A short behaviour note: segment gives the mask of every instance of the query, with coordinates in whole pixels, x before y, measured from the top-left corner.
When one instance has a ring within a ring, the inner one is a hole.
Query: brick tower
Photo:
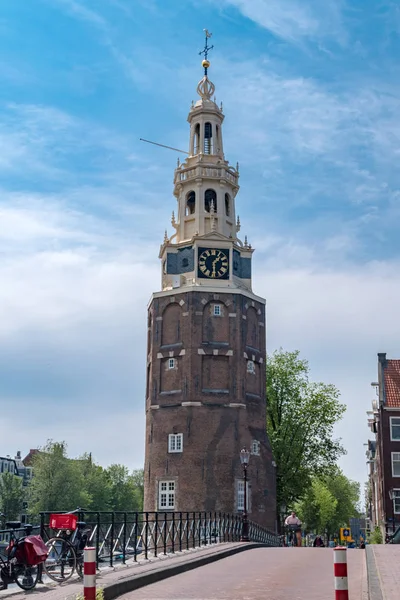
[[[162,291],[153,294],[148,311],[146,411],[145,486],[144,507],[145,511],[217,511],[237,513],[243,510],[244,495],[240,451],[245,445],[250,451],[248,500],[249,518],[275,531],[275,481],[271,450],[266,433],[265,370],[266,346],[265,300],[252,293],[251,266],[253,250],[247,242],[239,239],[240,222],[235,213],[235,200],[238,190],[239,167],[232,168],[224,158],[222,135],[223,111],[212,99],[215,89],[207,74],[209,63],[207,57],[203,62],[205,73],[197,88],[200,99],[191,107],[188,118],[190,126],[189,154],[184,163],[175,168],[174,193],[177,200],[177,214],[172,216],[173,235],[169,239],[166,232],[159,256],[162,264]]]

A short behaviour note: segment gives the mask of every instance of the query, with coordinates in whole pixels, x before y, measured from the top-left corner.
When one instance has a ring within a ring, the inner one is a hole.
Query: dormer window
[[[212,129],[212,124],[208,122],[204,124],[204,154],[213,154],[213,148]]]

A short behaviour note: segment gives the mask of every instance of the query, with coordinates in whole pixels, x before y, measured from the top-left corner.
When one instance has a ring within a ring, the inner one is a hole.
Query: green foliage
[[[16,520],[22,512],[25,493],[24,494],[23,482],[21,478],[11,473],[5,473],[0,476],[0,510],[5,516],[5,520]]]
[[[375,527],[374,531],[371,533],[369,543],[374,544],[383,544],[383,536],[380,528],[379,527]]]
[[[349,526],[350,518],[359,517],[358,505],[360,493],[360,487],[358,483],[350,480],[337,468],[328,475],[324,477],[317,477],[313,478],[311,486],[307,491],[303,499],[296,504],[297,511],[307,530],[319,533],[328,532],[328,536],[338,532],[341,527]]]
[[[311,484],[313,476],[324,476],[335,466],[338,459],[345,452],[339,440],[333,439],[333,427],[342,416],[346,407],[338,401],[340,391],[332,384],[309,382],[309,367],[307,361],[299,359],[299,352],[285,352],[281,349],[267,359],[267,429],[276,465],[277,487],[277,502],[279,507],[283,505],[289,507],[305,495]]]
[[[115,464],[105,469],[93,462],[91,454],[85,454],[77,459],[68,458],[65,443],[54,442],[50,440],[35,457],[33,465],[34,474],[30,486],[31,514],[37,514],[42,511],[69,511],[81,507],[89,511],[111,512],[116,511],[141,511],[143,507],[143,470],[137,470],[132,473],[124,466]]]
[[[33,460],[33,476],[30,486],[30,510],[31,514],[37,514],[41,511],[67,511],[72,510],[79,506],[85,507],[90,499],[86,490],[85,480],[82,470],[77,462],[68,459],[66,452],[66,443],[49,441],[35,456]]]

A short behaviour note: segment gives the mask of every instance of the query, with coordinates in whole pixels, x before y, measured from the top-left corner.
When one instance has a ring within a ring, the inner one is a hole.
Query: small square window
[[[168,363],[168,369],[174,369],[176,365],[175,360],[174,358],[169,358]]]
[[[252,440],[251,447],[251,454],[254,455],[260,455],[260,442],[257,440]]]
[[[255,374],[255,365],[254,361],[250,360],[247,363],[247,372],[251,374]]]
[[[217,304],[216,303],[213,307],[213,312],[214,316],[221,316],[222,312],[221,309],[221,305]]]
[[[182,432],[177,434],[169,434],[168,439],[168,452],[173,453],[181,453],[183,450],[183,436]]]

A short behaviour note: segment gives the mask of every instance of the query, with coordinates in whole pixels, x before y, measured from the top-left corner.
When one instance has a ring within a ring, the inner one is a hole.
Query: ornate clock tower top
[[[240,221],[235,212],[235,198],[239,189],[239,165],[233,168],[225,158],[223,150],[222,124],[224,119],[222,104],[218,106],[214,98],[215,87],[208,77],[209,62],[207,53],[214,47],[207,44],[212,34],[205,30],[205,48],[199,53],[204,55],[203,63],[204,75],[197,87],[197,92],[200,98],[192,103],[188,117],[190,128],[189,150],[187,158],[182,164],[178,161],[174,176],[174,193],[178,203],[177,213],[173,212],[171,222],[175,232],[170,238],[166,232],[159,254],[163,264],[162,289],[166,291],[184,286],[205,286],[239,288],[251,291],[251,257],[253,251],[246,238],[244,242],[239,239]]]

